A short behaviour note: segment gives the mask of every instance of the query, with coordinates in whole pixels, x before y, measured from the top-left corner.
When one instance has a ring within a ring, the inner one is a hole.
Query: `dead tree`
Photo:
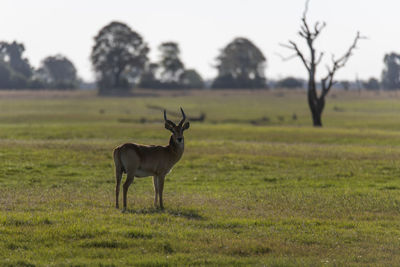
[[[308,74],[308,103],[312,115],[313,125],[317,127],[322,127],[321,117],[325,104],[325,98],[329,92],[334,82],[334,78],[336,71],[345,66],[347,62],[356,48],[357,42],[363,38],[358,31],[352,44],[344,55],[337,59],[332,55],[332,61],[330,66],[327,66],[327,74],[321,80],[321,91],[318,95],[316,83],[316,73],[319,62],[320,64],[324,55],[324,52],[317,53],[314,47],[314,42],[326,25],[325,23],[316,22],[314,27],[310,27],[306,18],[309,0],[307,0],[304,12],[302,18],[302,23],[298,33],[306,42],[311,56],[307,59],[294,41],[289,40],[289,44],[281,45],[295,51],[295,54],[285,59],[291,59],[295,57],[299,57],[307,70]]]

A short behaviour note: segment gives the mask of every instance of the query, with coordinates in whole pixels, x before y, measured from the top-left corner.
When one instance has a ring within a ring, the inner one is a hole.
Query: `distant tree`
[[[138,86],[141,88],[149,88],[156,89],[161,87],[161,83],[157,77],[157,73],[160,66],[156,63],[147,63],[144,71],[141,76],[140,81]]]
[[[2,61],[0,61],[0,89],[10,89],[11,87],[11,79],[12,71],[8,64]]]
[[[322,122],[321,118],[325,103],[325,97],[329,92],[334,82],[334,78],[336,71],[345,66],[350,57],[351,57],[359,39],[362,38],[358,32],[352,44],[344,55],[337,59],[333,55],[331,66],[327,66],[328,73],[321,80],[321,92],[318,96],[317,89],[316,76],[317,68],[323,57],[323,53],[322,52],[318,55],[314,47],[314,42],[317,38],[325,26],[325,23],[321,24],[317,22],[314,27],[310,27],[307,21],[306,16],[308,9],[308,5],[309,1],[307,0],[305,10],[302,17],[302,24],[298,33],[306,42],[310,53],[310,58],[306,58],[295,42],[289,40],[289,44],[284,46],[294,51],[295,53],[291,58],[294,56],[300,58],[308,73],[308,102],[311,113],[314,127],[322,127]]]
[[[203,79],[197,71],[193,69],[188,69],[183,72],[180,77],[180,83],[183,88],[194,89],[200,89],[204,88],[204,81]]]
[[[214,81],[212,87],[215,88],[266,88],[266,81],[264,71],[265,71],[266,59],[261,51],[249,40],[245,38],[236,38],[223,49],[217,59],[217,65],[218,75]]]
[[[391,52],[393,53],[387,54],[384,57],[384,62],[385,66],[383,71],[382,74],[382,85],[383,89],[393,90],[400,89],[400,54],[398,54]]]
[[[20,73],[14,72],[11,76],[11,82],[10,80],[11,86],[10,84],[10,89],[28,89],[29,81],[25,76]]]
[[[50,87],[58,89],[73,89],[77,88],[78,84],[78,80],[77,73],[76,69],[74,65],[69,59],[64,56],[60,55],[52,56],[47,57],[42,61],[41,66],[38,72],[39,72],[42,79]]]
[[[18,73],[26,78],[30,78],[32,74],[32,68],[29,63],[28,59],[24,58],[23,55],[25,48],[23,44],[13,41],[12,43],[0,42],[0,60],[8,64],[14,72]]]
[[[30,80],[28,84],[28,88],[32,90],[45,89],[51,88],[50,85],[43,80],[38,77],[35,77],[37,73],[34,73],[32,79]]]
[[[367,81],[362,83],[363,87],[368,90],[379,90],[380,88],[380,84],[378,80],[374,78],[371,78]]]
[[[193,69],[186,70],[183,63],[180,58],[180,52],[179,45],[174,42],[164,42],[158,47],[161,53],[159,63],[148,63],[140,79],[139,87],[143,88],[164,89],[179,89],[202,88],[204,87],[204,83],[200,75]]]
[[[20,43],[14,42],[10,43],[4,42],[0,42],[0,89],[23,89],[28,87],[29,80],[32,74],[32,68],[29,63],[27,59],[22,56],[25,50],[24,45]]]
[[[95,38],[95,43],[92,49],[91,56],[92,63],[97,76],[97,80],[101,93],[108,89],[128,89],[139,81],[140,76],[144,70],[146,63],[148,60],[147,56],[149,49],[147,45],[142,38],[137,32],[131,30],[126,24],[118,22],[112,22],[102,28]]]
[[[29,82],[27,78],[21,74],[14,71],[13,70],[7,63],[0,61],[0,89],[26,89],[30,86],[28,86],[28,82]]]
[[[299,79],[297,79],[293,77],[288,77],[283,79],[282,79],[277,82],[276,87],[279,88],[286,88],[290,89],[301,88],[303,87],[303,82]]]
[[[178,44],[174,42],[163,42],[159,47],[161,54],[161,59],[159,63],[160,71],[160,79],[162,83],[173,83],[177,84],[179,82],[179,78],[184,71],[184,65],[180,59],[180,50]]]

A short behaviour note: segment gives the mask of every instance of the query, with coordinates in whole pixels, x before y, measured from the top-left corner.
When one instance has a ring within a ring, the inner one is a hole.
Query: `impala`
[[[164,109],[164,114],[165,128],[172,133],[168,146],[143,145],[132,143],[126,143],[121,145],[114,149],[113,156],[115,165],[116,183],[116,208],[119,208],[119,197],[120,185],[123,173],[127,173],[127,177],[123,187],[123,211],[125,211],[127,206],[127,193],[128,189],[135,177],[141,178],[142,177],[153,176],[153,181],[155,193],[154,204],[157,207],[158,198],[160,207],[163,210],[163,192],[165,176],[169,173],[173,166],[179,161],[183,154],[184,150],[184,139],[183,132],[189,128],[189,122],[185,123],[186,115],[181,107],[182,119],[178,125],[167,119],[166,111]]]

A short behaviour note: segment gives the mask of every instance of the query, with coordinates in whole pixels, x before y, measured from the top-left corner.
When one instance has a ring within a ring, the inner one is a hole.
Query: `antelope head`
[[[182,119],[177,126],[174,122],[173,122],[167,119],[166,110],[164,110],[164,112],[165,128],[170,131],[171,131],[172,134],[172,138],[175,143],[179,145],[183,145],[184,143],[184,139],[183,132],[189,128],[190,127],[190,123],[189,122],[185,122],[186,118],[185,114],[182,108],[180,108],[182,115]]]

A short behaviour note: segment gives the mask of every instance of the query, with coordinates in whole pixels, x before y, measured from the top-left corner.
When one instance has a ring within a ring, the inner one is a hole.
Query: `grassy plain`
[[[323,117],[324,129],[312,128],[304,92],[212,92],[196,91],[189,93],[174,92],[157,96],[140,93],[131,98],[102,98],[90,93],[30,93],[0,92],[0,266],[91,266],[248,265],[262,266],[347,265],[397,265],[400,261],[400,99],[395,93],[371,93],[331,92]],[[161,123],[162,113],[146,105],[162,106],[175,111],[182,105],[190,117],[205,111],[207,117],[204,123],[193,122],[185,135],[186,148],[184,156],[167,178],[164,194],[166,208],[163,212],[152,207],[153,191],[151,178],[136,179],[128,192],[128,213],[114,209],[114,181],[111,151],[117,145],[126,141],[150,144],[166,144],[170,136]]]

